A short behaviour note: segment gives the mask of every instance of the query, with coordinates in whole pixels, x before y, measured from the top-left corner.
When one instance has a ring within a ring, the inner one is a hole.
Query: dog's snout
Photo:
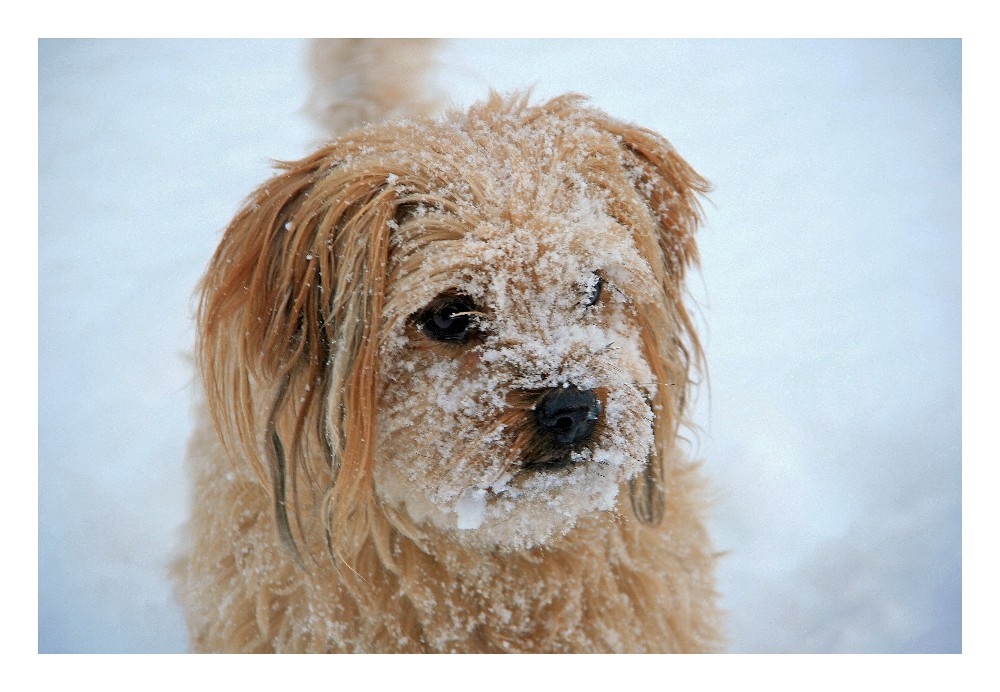
[[[586,439],[593,431],[603,411],[603,407],[597,395],[591,390],[582,390],[574,386],[551,388],[540,398],[535,408],[535,417],[539,427],[552,441],[563,446],[571,446]]]

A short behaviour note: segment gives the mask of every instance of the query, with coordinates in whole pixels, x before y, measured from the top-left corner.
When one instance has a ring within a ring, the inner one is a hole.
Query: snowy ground
[[[713,530],[718,547],[730,551],[719,571],[733,652],[952,652],[961,650],[961,45],[956,41],[861,41],[455,41],[446,46],[441,82],[461,105],[471,103],[492,86],[505,90],[533,85],[538,99],[573,89],[590,95],[599,107],[662,132],[715,187],[701,239],[703,272],[692,288],[700,303],[712,387],[700,398],[698,447],[719,495]],[[164,572],[187,501],[181,468],[193,394],[190,364],[192,291],[224,227],[244,195],[269,174],[269,159],[303,156],[318,136],[299,111],[307,91],[302,43],[274,41],[42,41],[39,52],[39,652],[165,652],[186,650],[184,626]]]

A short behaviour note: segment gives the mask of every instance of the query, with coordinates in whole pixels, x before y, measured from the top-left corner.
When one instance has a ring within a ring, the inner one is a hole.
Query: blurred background
[[[468,105],[489,91],[533,88],[536,101],[570,90],[586,94],[604,111],[659,131],[714,185],[700,235],[702,270],[691,282],[710,370],[697,405],[691,454],[703,460],[717,499],[711,529],[723,558],[718,573],[732,652],[961,652],[961,435],[961,41],[946,40],[453,40],[443,45],[437,81],[457,105]],[[165,574],[188,504],[183,460],[195,393],[192,366],[194,288],[226,224],[250,190],[270,175],[272,160],[303,157],[322,136],[301,112],[309,89],[305,42],[289,40],[42,40],[39,44],[39,251],[38,648],[40,652],[179,652],[187,650],[184,623]]]

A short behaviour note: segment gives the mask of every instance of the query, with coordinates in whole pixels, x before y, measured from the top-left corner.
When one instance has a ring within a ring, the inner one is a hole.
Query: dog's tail
[[[433,116],[442,107],[444,98],[430,83],[440,41],[432,39],[318,39],[311,42],[309,53],[309,65],[313,84],[307,110],[328,136],[334,136],[348,128],[397,117]]]

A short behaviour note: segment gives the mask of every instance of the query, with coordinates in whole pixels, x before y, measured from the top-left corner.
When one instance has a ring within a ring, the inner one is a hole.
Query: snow
[[[490,85],[504,91],[533,85],[536,101],[567,91],[586,93],[601,110],[661,132],[714,187],[699,240],[703,273],[692,275],[710,376],[697,403],[691,449],[711,477],[717,501],[711,529],[723,557],[719,574],[733,652],[945,652],[961,650],[961,47],[957,41],[454,41],[445,49],[441,82],[463,106],[484,97]],[[187,648],[183,619],[171,596],[167,569],[187,503],[182,461],[192,418],[192,295],[223,228],[246,194],[270,174],[270,160],[304,156],[320,136],[298,112],[308,92],[302,43],[282,41],[43,41],[39,51],[39,650],[45,652],[170,652]],[[453,516],[467,526],[486,519],[475,494],[460,501]],[[581,297],[592,279],[577,267]]]
[[[457,521],[457,528],[463,530],[476,530],[482,526],[485,517],[487,490],[477,488],[464,492],[456,505]]]

